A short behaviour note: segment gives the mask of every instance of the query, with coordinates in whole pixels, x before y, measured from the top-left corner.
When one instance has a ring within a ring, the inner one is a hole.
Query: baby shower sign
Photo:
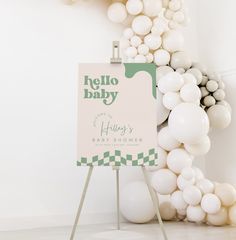
[[[78,101],[78,153],[77,166],[138,166],[145,165],[152,166],[157,165],[157,132],[156,77],[156,66],[153,64],[79,64]]]

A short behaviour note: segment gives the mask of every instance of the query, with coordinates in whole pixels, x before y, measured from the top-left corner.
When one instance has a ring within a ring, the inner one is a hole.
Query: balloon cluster
[[[193,63],[188,54],[183,50],[184,38],[179,28],[186,23],[188,18],[184,9],[184,2],[180,0],[126,0],[112,3],[108,9],[108,17],[112,22],[123,23],[128,17],[132,19],[130,26],[125,27],[121,41],[126,62],[137,63],[150,63],[154,62],[157,66],[157,103],[158,115],[157,124],[159,128],[158,135],[158,147],[159,165],[154,168],[149,168],[152,172],[152,185],[161,199],[166,196],[164,201],[159,205],[163,220],[187,220],[193,222],[204,222],[217,226],[228,224],[236,224],[236,189],[229,184],[216,183],[206,179],[200,169],[192,166],[194,157],[204,155],[210,150],[211,142],[208,135],[210,128],[224,129],[231,123],[231,107],[225,100],[224,84],[218,74],[209,72],[199,63]],[[148,195],[148,190],[142,182],[134,182],[125,187],[122,194],[122,212],[125,217],[132,222],[140,223],[150,221],[154,215],[151,201]],[[140,209],[149,209],[141,212]]]

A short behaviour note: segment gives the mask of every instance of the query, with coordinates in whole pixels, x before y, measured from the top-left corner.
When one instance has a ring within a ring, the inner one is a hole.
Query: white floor
[[[75,240],[106,240],[110,239],[115,240],[150,240],[163,239],[158,225],[155,223],[150,224],[137,225],[133,224],[122,224],[122,231],[117,232],[114,225],[91,225],[81,226],[78,230],[76,235]],[[188,223],[184,223],[180,222],[178,223],[171,222],[167,222],[165,226],[169,240],[236,240],[236,227],[212,227],[204,225],[199,225]],[[3,240],[69,240],[71,228],[67,227],[59,228],[38,229],[10,232],[0,232],[0,239]]]

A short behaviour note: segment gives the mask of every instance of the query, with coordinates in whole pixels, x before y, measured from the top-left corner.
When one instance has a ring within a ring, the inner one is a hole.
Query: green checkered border
[[[151,148],[153,149],[148,150],[147,154],[142,153],[138,153],[138,154],[134,156],[129,154],[127,154],[123,156],[121,151],[120,150],[116,150],[112,153],[109,151],[103,153],[102,156],[96,155],[91,158],[82,157],[79,162],[78,160],[77,162],[77,166],[129,166],[139,166],[143,165],[150,166],[156,166],[157,164],[158,157],[157,152],[155,148]]]

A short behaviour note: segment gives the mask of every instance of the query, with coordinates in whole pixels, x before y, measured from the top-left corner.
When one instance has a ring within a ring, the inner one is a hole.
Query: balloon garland
[[[120,41],[125,61],[132,63],[155,63],[157,67],[157,107],[158,111],[157,124],[159,129],[158,138],[158,146],[159,166],[148,169],[152,172],[152,185],[161,199],[165,198],[160,205],[160,209],[163,220],[183,220],[193,222],[204,222],[210,225],[219,226],[229,224],[236,225],[236,190],[232,185],[225,183],[216,183],[205,178],[201,170],[192,165],[195,156],[205,155],[210,150],[211,142],[208,134],[210,128],[224,129],[231,123],[231,107],[225,100],[225,84],[217,73],[207,71],[201,64],[192,62],[187,52],[184,51],[184,38],[180,30],[181,26],[185,26],[189,21],[183,0],[117,0],[110,3],[107,12],[108,19],[115,23],[122,23],[126,26]],[[121,196],[121,210],[124,217],[131,222],[142,223],[152,220],[154,216],[154,210],[148,194],[147,186],[142,182],[133,182],[124,187]]]

